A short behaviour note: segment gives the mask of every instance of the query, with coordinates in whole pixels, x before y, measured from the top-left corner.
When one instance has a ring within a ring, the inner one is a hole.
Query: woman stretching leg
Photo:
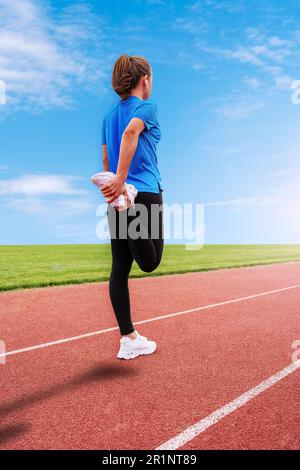
[[[110,297],[121,334],[120,349],[117,358],[129,359],[145,354],[152,354],[156,348],[156,343],[139,334],[132,326],[128,280],[134,259],[144,272],[153,272],[159,265],[162,258],[164,242],[163,237],[163,206],[161,177],[157,165],[156,146],[161,137],[156,105],[149,98],[152,89],[153,73],[149,64],[143,57],[122,55],[115,63],[112,80],[113,87],[122,99],[104,116],[102,131],[103,156],[104,170],[115,173],[115,177],[101,189],[108,203],[108,218],[111,242],[112,264],[109,286]],[[126,183],[133,185],[138,191],[134,206],[121,211],[111,205],[121,194],[126,195]]]
[[[148,231],[148,238],[142,238],[132,239],[127,229],[127,239],[117,238],[111,238],[112,263],[112,267],[109,285],[109,289],[111,300],[119,326],[122,335],[129,335],[135,331],[131,321],[130,302],[128,284],[128,279],[132,264],[135,260],[143,272],[151,272],[155,270],[160,263],[162,257],[164,241],[163,238],[163,217],[161,209],[157,215],[157,221],[151,218],[151,205],[155,204],[158,208],[162,209],[162,195],[153,193],[141,192],[137,196],[135,200],[136,204],[142,204],[147,208],[148,222],[148,227],[153,226],[153,221],[158,227],[158,238],[152,238]],[[128,215],[128,211],[124,212],[119,212],[110,205],[108,213],[109,217],[110,234],[114,233],[114,228],[117,236],[122,229],[126,231],[126,227],[130,227],[130,223],[137,217]]]

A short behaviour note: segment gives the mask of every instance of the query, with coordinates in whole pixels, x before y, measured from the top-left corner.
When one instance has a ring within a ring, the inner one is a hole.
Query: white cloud
[[[290,40],[282,39],[277,36],[273,36],[269,39],[269,43],[271,46],[280,47],[284,47],[288,46],[288,47],[292,45],[292,43]]]
[[[68,198],[64,200],[58,199],[52,200],[45,198],[29,197],[9,198],[5,201],[5,206],[22,213],[37,215],[42,215],[49,218],[50,217],[54,220],[58,220],[88,211],[92,210],[95,206],[92,202],[78,198],[76,199]]]
[[[179,17],[181,18],[176,18],[172,23],[171,25],[172,29],[192,34],[207,30],[208,28],[208,23],[202,19],[200,18],[195,19],[193,18]]]
[[[257,90],[261,88],[263,84],[262,83],[258,78],[254,77],[250,78],[246,78],[245,81],[246,85],[250,88],[254,90]]]
[[[235,49],[215,49],[217,54],[223,53],[226,57],[240,60],[242,62],[251,64],[257,66],[259,66],[267,71],[271,72],[273,70],[267,67],[278,67],[277,64],[283,62],[285,58],[291,54],[292,49],[294,42],[290,40],[282,39],[276,36],[273,36],[269,38],[265,38],[264,42],[263,42],[254,36],[254,40],[252,44],[245,46],[240,46]]]
[[[252,51],[242,47],[236,50],[230,51],[224,51],[225,55],[230,58],[238,59],[242,62],[249,63],[255,65],[263,65],[263,63],[257,56],[258,54],[253,49]]]
[[[275,203],[277,199],[271,196],[262,195],[264,196],[255,196],[225,200],[214,201],[205,203],[205,206],[213,206],[217,207],[228,206],[239,209],[245,209],[249,207],[265,206],[269,206]]]
[[[19,213],[35,215],[45,218],[48,224],[50,219],[55,223],[68,217],[95,210],[95,202],[89,195],[89,191],[78,187],[80,183],[86,183],[83,178],[71,175],[33,175],[25,175],[17,178],[0,180],[0,186],[1,206],[6,209],[13,210]]]
[[[286,49],[273,49],[268,45],[256,45],[251,48],[251,52],[257,57],[261,56],[265,58],[270,59],[276,62],[281,62],[284,58],[285,56],[289,54],[289,50],[285,48]],[[263,62],[259,60],[258,65],[263,65]]]
[[[101,27],[86,5],[82,4],[67,7],[61,10],[58,16],[52,11],[47,3],[36,0],[0,0],[0,78],[6,82],[7,92],[7,106],[0,111],[7,112],[13,105],[19,108],[62,107],[70,106],[74,89],[79,88],[86,89],[96,83],[99,91],[101,80],[105,73],[99,62],[93,56],[102,39]]]
[[[275,85],[277,89],[284,90],[290,90],[293,82],[293,79],[287,75],[279,75],[275,77],[274,76]]]
[[[243,8],[243,2],[242,2],[238,0],[233,1],[231,0],[206,0],[205,3],[206,6],[209,11],[212,10],[223,10],[230,14],[241,11]]]
[[[220,98],[221,103],[217,106],[216,111],[227,119],[239,120],[245,119],[260,110],[267,107],[271,97],[278,92],[286,92],[290,90],[293,79],[289,74],[292,73],[293,53],[294,41],[274,36],[268,37],[260,35],[258,31],[254,29],[246,30],[246,32],[251,39],[251,44],[234,48],[225,48],[217,46],[208,46],[203,43],[198,43],[198,47],[204,54],[215,55],[221,58],[236,60],[244,64],[248,64],[257,70],[258,76],[241,78],[248,89],[247,93],[244,88],[236,88],[232,93],[228,93],[226,99]],[[289,58],[291,63],[288,74],[287,69],[288,62],[285,58]]]
[[[83,241],[86,243],[94,243],[97,241],[96,232],[95,226],[91,225],[83,224],[60,224],[54,225],[55,237],[57,239],[70,239],[74,242],[77,240]],[[109,237],[105,242],[108,243],[109,241]]]
[[[247,27],[245,31],[245,32],[249,39],[257,41],[263,41],[265,36],[262,33],[259,28],[251,27]]]
[[[0,196],[10,196],[18,194],[26,196],[57,195],[66,195],[85,194],[86,191],[76,188],[72,185],[80,178],[74,176],[52,175],[27,175],[12,179],[0,180]]]
[[[204,64],[203,64],[199,62],[195,63],[192,66],[193,69],[196,70],[203,70],[205,68]]]
[[[265,103],[263,101],[248,99],[242,97],[236,101],[228,102],[220,106],[217,110],[218,113],[228,119],[236,120],[240,120],[245,119],[257,111],[261,110],[265,107]]]
[[[187,10],[188,9],[194,12],[194,13],[198,13],[202,11],[203,7],[199,1],[195,2],[194,4],[187,6]]]
[[[234,82],[235,89],[227,94],[226,102],[222,105],[223,97],[218,98],[222,102],[217,107],[216,111],[224,116],[234,119],[244,119],[269,104],[276,94],[290,91],[291,83],[297,78],[298,62],[298,52],[300,39],[292,28],[279,29],[279,16],[268,16],[268,21],[273,25],[268,30],[264,23],[258,22],[258,27],[238,27],[230,29],[225,27],[213,36],[213,42],[209,36],[196,34],[194,43],[197,54],[201,53],[201,60],[206,63],[206,71],[213,71],[213,78],[216,79],[218,75],[225,81],[231,74],[224,72],[224,62],[226,68],[234,61],[240,62],[241,66],[235,67],[236,76],[231,78]],[[201,9],[198,1],[193,8],[195,17],[198,12],[206,20],[205,9]],[[248,87],[248,93],[252,91],[252,97],[249,103],[245,96],[244,83]],[[270,34],[270,31],[280,31],[280,35]],[[263,12],[261,9],[258,13],[258,19]],[[200,3],[205,8],[206,2]],[[209,26],[213,25],[210,18]],[[188,15],[185,21],[188,25]],[[195,53],[194,62],[197,57]],[[284,11],[280,14],[284,16]],[[214,56],[218,60],[213,60]]]
[[[267,187],[263,193],[254,196],[235,198],[226,200],[210,201],[204,204],[206,207],[227,207],[235,211],[246,211],[255,210],[257,216],[259,212],[269,217],[273,215],[280,218],[280,223],[287,226],[290,225],[300,229],[300,187],[299,183],[300,177],[299,171],[295,170],[294,172],[289,171],[274,173],[275,178],[272,184]]]

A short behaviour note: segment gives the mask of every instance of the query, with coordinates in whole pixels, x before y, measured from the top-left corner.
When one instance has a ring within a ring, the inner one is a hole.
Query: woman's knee
[[[160,263],[160,260],[158,263],[157,261],[151,262],[145,262],[144,260],[142,261],[137,261],[137,263],[142,271],[145,272],[149,273],[154,271],[155,270],[156,270]]]
[[[136,259],[136,261],[141,270],[145,272],[152,272],[158,268],[160,264],[161,263],[163,250],[161,250],[157,252],[155,258],[149,259]]]

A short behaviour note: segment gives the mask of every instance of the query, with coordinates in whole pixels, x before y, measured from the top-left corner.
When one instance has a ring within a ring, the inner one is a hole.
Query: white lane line
[[[224,418],[243,406],[254,398],[256,397],[272,386],[280,381],[300,368],[300,360],[297,361],[265,380],[255,387],[249,390],[235,399],[198,422],[184,430],[183,432],[167,441],[154,450],[175,450],[181,447],[193,439]]]
[[[238,302],[244,301],[256,298],[290,290],[300,288],[300,284],[290,286],[283,288],[259,293],[243,297],[241,297],[229,300],[197,307],[190,309],[168,314],[159,316],[144,320],[134,322],[134,325],[138,325],[146,323],[160,320],[169,318],[194,312],[201,311]],[[76,336],[61,339],[24,348],[10,351],[0,354],[0,358],[3,357],[10,356],[22,353],[45,348],[94,336],[106,333],[113,331],[118,330],[118,327],[112,327]]]

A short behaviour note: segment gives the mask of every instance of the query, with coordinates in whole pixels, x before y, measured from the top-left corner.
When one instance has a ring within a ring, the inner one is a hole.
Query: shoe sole
[[[148,348],[135,351],[131,351],[127,353],[118,353],[117,358],[119,359],[123,359],[128,360],[133,359],[141,355],[149,355],[155,352],[157,347],[156,344],[155,345]]]
[[[96,173],[91,179],[92,182],[100,189],[102,189],[102,187],[110,182],[114,175],[115,174],[108,174],[104,175],[101,173]],[[138,192],[135,187],[135,191],[133,192],[127,189],[127,192],[134,196],[133,197],[130,201],[130,205],[126,205],[116,206],[117,208],[120,207],[120,211],[125,210],[134,206],[134,201],[136,196]],[[113,205],[114,207],[114,204],[110,204]]]
[[[100,173],[101,174],[95,174],[91,179],[91,180],[96,186],[100,188],[109,183],[111,180],[113,176],[114,175],[104,175]]]

